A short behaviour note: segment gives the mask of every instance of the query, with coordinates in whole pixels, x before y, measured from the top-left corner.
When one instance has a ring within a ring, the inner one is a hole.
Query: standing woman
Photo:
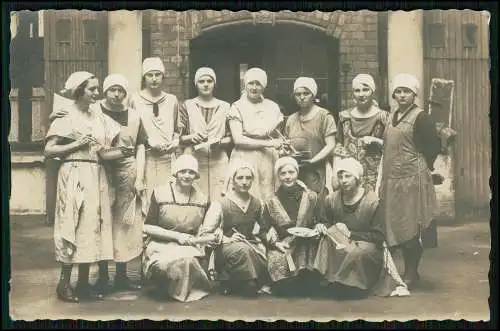
[[[114,258],[116,265],[116,275],[114,281],[114,290],[140,289],[139,285],[132,284],[127,276],[127,262],[139,256],[142,252],[143,245],[142,234],[143,221],[145,217],[145,211],[143,207],[145,202],[144,189],[145,163],[145,149],[146,137],[139,115],[134,111],[124,106],[123,102],[128,92],[128,80],[120,74],[111,74],[105,78],[103,85],[103,92],[105,97],[99,104],[103,113],[108,116],[121,127],[120,133],[113,142],[113,146],[120,147],[120,152],[107,164],[112,181],[115,195],[115,200],[113,206],[113,236]],[[97,282],[97,288],[103,295],[107,289],[109,277],[108,272],[108,261],[101,261],[99,265],[99,278]]]
[[[337,143],[334,152],[334,164],[338,162],[340,158],[351,157],[356,159],[363,165],[364,171],[364,177],[361,184],[367,189],[375,191],[378,172],[382,156],[383,137],[387,124],[389,113],[380,109],[374,97],[376,88],[374,80],[372,76],[368,74],[359,74],[352,81],[353,94],[356,105],[351,109],[340,112],[339,117],[339,129],[337,133]]]
[[[143,269],[146,279],[155,283],[159,295],[172,298],[178,301],[187,302],[198,300],[208,295],[212,288],[211,284],[203,266],[205,251],[202,242],[215,242],[216,238],[212,233],[199,236],[208,204],[206,195],[197,188],[193,183],[199,176],[197,160],[190,155],[181,155],[175,161],[172,170],[174,179],[164,185],[156,187],[153,191],[151,202],[144,227],[144,231],[148,238],[144,256]]]
[[[182,105],[183,113],[187,113],[188,119],[186,125],[185,135],[180,138],[182,144],[188,145],[185,151],[191,153],[198,159],[200,170],[200,179],[199,183],[201,190],[209,195],[209,199],[214,200],[219,199],[224,189],[228,160],[226,149],[231,142],[230,132],[227,127],[227,118],[230,106],[227,102],[218,99],[214,97],[213,93],[216,82],[216,75],[212,68],[201,67],[196,71],[194,82],[198,90],[198,97],[187,100]],[[210,145],[197,150],[192,147],[203,142],[214,142]]]
[[[278,105],[269,99],[264,98],[263,92],[267,84],[267,75],[265,71],[259,68],[251,68],[245,73],[244,78],[245,89],[240,98],[231,107],[228,118],[232,138],[235,146],[231,154],[230,167],[242,160],[252,165],[255,170],[254,175],[254,184],[252,188],[252,194],[259,199],[265,199],[274,193],[275,185],[275,180],[273,172],[274,163],[279,158],[277,149],[281,147],[283,142],[281,139],[273,139],[274,131],[283,123],[283,116]]]
[[[387,244],[392,250],[402,248],[405,267],[403,279],[410,288],[419,278],[418,267],[423,251],[420,241],[420,233],[428,227],[436,212],[436,195],[431,174],[434,162],[440,150],[440,141],[437,135],[436,127],[429,116],[414,103],[420,83],[414,76],[407,74],[400,74],[394,78],[392,85],[393,97],[399,106],[396,111],[392,113],[385,133],[380,191],[381,209],[381,215],[385,223]]]
[[[374,94],[376,89],[374,80],[372,76],[367,74],[359,74],[353,79],[352,83],[353,93],[356,104],[354,108],[342,111],[339,115],[339,129],[337,133],[337,143],[334,152],[334,164],[338,163],[339,159],[347,157],[352,157],[356,159],[363,165],[364,171],[364,177],[361,184],[367,189],[375,191],[380,162],[382,157],[382,153],[383,137],[387,124],[389,113],[380,109],[374,98]]]
[[[99,159],[98,152],[104,146],[110,146],[113,139],[119,132],[119,126],[102,114],[99,108],[90,106],[95,103],[99,95],[99,80],[90,72],[74,72],[65,83],[65,90],[74,102],[65,110],[66,116],[54,118],[46,137],[45,156],[49,158],[59,157],[62,161],[58,175],[54,233],[56,260],[61,263],[61,273],[56,292],[59,299],[68,302],[78,302],[79,298],[86,299],[93,299],[97,297],[89,282],[89,267],[91,263],[113,259],[112,228],[112,218],[109,185],[104,167]],[[73,264],[79,264],[78,281],[74,291],[71,287],[70,282]]]
[[[267,265],[270,277],[273,282],[273,292],[278,294],[305,293],[311,290],[311,283],[305,283],[311,280],[310,273],[313,269],[313,264],[315,256],[317,241],[311,238],[301,238],[290,235],[287,230],[294,227],[303,227],[313,230],[317,219],[316,211],[318,195],[307,187],[302,181],[298,180],[299,166],[296,160],[290,156],[278,159],[275,165],[276,176],[281,184],[275,194],[267,201],[264,216],[266,226],[269,230],[266,238],[268,242],[267,257],[268,261]]]
[[[148,138],[148,147],[152,147],[150,151],[146,152],[146,178],[148,193],[148,200],[151,195],[152,191],[156,186],[165,184],[171,172],[171,163],[175,157],[175,152],[179,145],[179,137],[183,129],[182,120],[185,116],[179,116],[178,101],[176,96],[162,91],[165,71],[165,68],[161,59],[157,57],[143,59],[143,65],[142,90],[134,94],[130,99],[130,107],[136,110],[140,114],[146,134]]]
[[[293,147],[299,152],[305,152],[309,154],[309,158],[301,161],[301,168],[299,174],[299,179],[303,181],[308,188],[319,194],[323,193],[326,186],[326,169],[328,160],[335,146],[335,135],[337,131],[335,120],[331,114],[325,109],[314,104],[314,100],[317,94],[318,88],[314,79],[309,77],[299,77],[294,84],[294,98],[300,110],[290,116],[287,120],[285,128],[285,133],[290,140]]]

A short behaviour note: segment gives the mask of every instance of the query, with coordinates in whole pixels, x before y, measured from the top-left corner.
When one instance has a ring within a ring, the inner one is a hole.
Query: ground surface
[[[10,315],[13,320],[54,319],[79,319],[94,320],[135,319],[168,320],[177,321],[186,319],[197,320],[201,319],[234,321],[239,320],[253,321],[258,320],[272,321],[282,319],[289,321],[336,321],[361,319],[373,321],[421,319],[444,319],[489,320],[490,312],[488,304],[489,290],[488,274],[490,266],[490,228],[487,220],[466,221],[460,225],[439,226],[439,247],[426,250],[420,269],[421,283],[408,298],[389,298],[371,297],[363,300],[337,301],[321,298],[299,298],[287,299],[272,297],[262,297],[258,299],[243,299],[215,294],[197,302],[187,303],[154,300],[145,290],[135,295],[128,293],[113,296],[104,301],[75,304],[59,302],[54,293],[59,276],[58,265],[54,262],[52,227],[43,224],[42,218],[11,217],[11,274]],[[137,263],[133,263],[135,274],[137,278]]]

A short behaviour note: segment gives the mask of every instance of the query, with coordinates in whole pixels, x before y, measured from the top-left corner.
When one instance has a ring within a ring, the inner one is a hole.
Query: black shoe
[[[409,290],[413,289],[420,279],[419,273],[417,272],[416,272],[411,276],[405,275],[403,276],[403,280],[407,286]]]
[[[80,299],[88,301],[101,300],[105,297],[102,293],[98,293],[94,287],[90,284],[89,283],[85,284],[80,284],[78,282],[75,288],[75,292],[76,294]]]
[[[141,284],[133,284],[127,276],[124,277],[122,276],[119,277],[115,277],[114,284],[114,289],[117,291],[135,291],[143,289]]]
[[[94,284],[93,289],[93,290],[99,298],[103,298],[103,297],[112,293],[113,291],[113,287],[109,284],[109,280],[107,279],[98,279],[96,283]]]
[[[56,291],[57,294],[57,298],[62,301],[72,303],[79,303],[79,298],[75,294],[69,283],[62,283],[60,282],[57,286]]]

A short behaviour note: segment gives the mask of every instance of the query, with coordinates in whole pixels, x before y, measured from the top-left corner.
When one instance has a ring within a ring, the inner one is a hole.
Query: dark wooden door
[[[266,71],[268,76],[268,85],[265,91],[265,96],[279,104],[285,114],[293,113],[296,109],[295,103],[292,97],[293,83],[298,76],[309,76],[315,78],[319,87],[318,97],[324,106],[332,111],[340,106],[338,79],[338,44],[335,39],[327,36],[322,32],[292,25],[268,26],[242,25],[220,29],[213,32],[207,32],[191,42],[191,78],[200,66],[208,66],[214,69],[217,75],[217,84],[215,92],[218,97],[232,103],[239,98],[241,91],[240,80],[245,70],[254,67],[260,67]],[[196,89],[193,84],[190,90],[192,97],[196,95]]]

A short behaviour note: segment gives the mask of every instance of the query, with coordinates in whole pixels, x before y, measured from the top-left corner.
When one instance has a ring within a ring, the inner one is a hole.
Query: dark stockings
[[[403,277],[403,279],[408,286],[410,287],[416,283],[419,279],[418,269],[419,263],[422,257],[423,249],[420,243],[418,235],[416,237],[402,245],[404,262],[405,264],[405,271]]]
[[[75,302],[73,303],[79,302],[79,298],[75,295],[72,289],[70,283],[73,264],[66,264],[62,263],[61,266],[61,271],[59,283],[56,290],[57,296],[60,300],[68,302]]]

